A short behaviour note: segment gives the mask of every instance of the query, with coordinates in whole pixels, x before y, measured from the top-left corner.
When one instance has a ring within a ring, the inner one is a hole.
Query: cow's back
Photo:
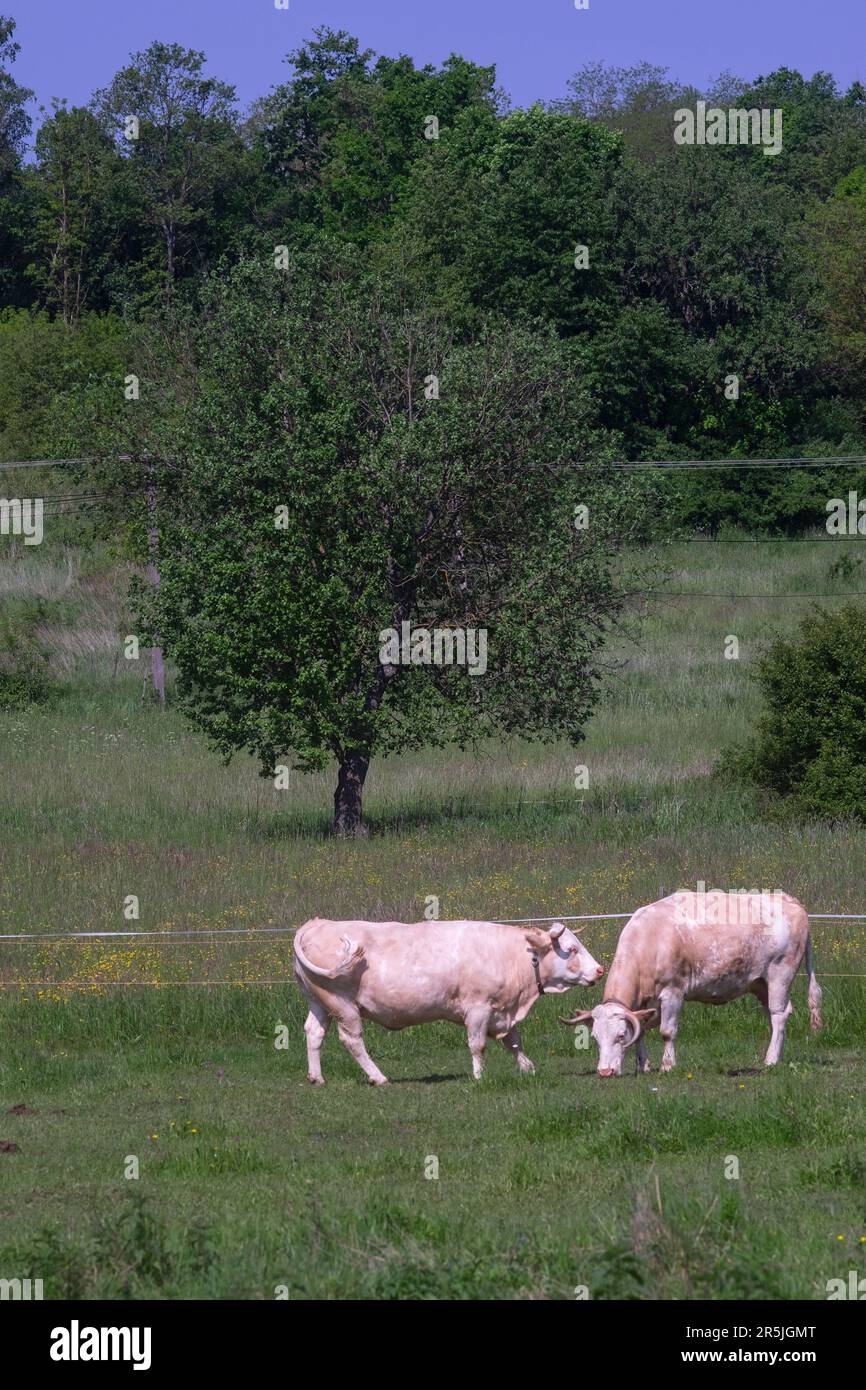
[[[748,894],[680,891],[639,909],[622,930],[604,998],[634,997],[644,1000],[657,997],[661,986],[680,988],[691,998],[707,997],[705,1002],[736,997],[765,974],[769,963],[787,961],[795,968],[802,958],[809,932],[808,916],[802,903],[785,893]]]

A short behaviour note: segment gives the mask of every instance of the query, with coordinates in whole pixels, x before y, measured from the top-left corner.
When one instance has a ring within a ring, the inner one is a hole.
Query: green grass
[[[0,944],[0,1136],[20,1150],[0,1154],[0,1277],[43,1277],[48,1297],[270,1297],[284,1284],[293,1298],[571,1298],[579,1284],[607,1298],[823,1298],[826,1280],[866,1269],[866,1113],[863,1108],[865,1007],[866,923],[816,923],[814,933],[828,1029],[810,1036],[800,977],[784,1063],[774,1074],[754,1073],[766,1046],[764,1018],[752,999],[716,1010],[686,1007],[675,1073],[602,1082],[555,1019],[563,1004],[545,1000],[529,1017],[524,1040],[539,1074],[520,1079],[502,1048],[491,1045],[484,1082],[474,1085],[463,1034],[445,1024],[393,1035],[368,1026],[368,1047],[394,1084],[373,1091],[332,1035],[324,1046],[325,1089],[306,1084],[301,1002],[290,978],[288,940]],[[863,910],[865,829],[775,819],[749,794],[710,776],[720,748],[747,735],[758,707],[751,673],[762,642],[792,627],[809,602],[638,597],[611,659],[605,698],[580,749],[512,744],[386,760],[372,768],[366,795],[369,840],[341,845],[327,836],[332,777],[297,777],[280,794],[244,759],[226,770],[172,709],[162,716],[142,697],[143,665],[118,659],[118,640],[133,629],[111,558],[45,542],[41,549],[0,549],[0,602],[37,613],[62,693],[55,706],[0,714],[4,775],[0,792],[0,933],[124,929],[123,897],[138,895],[141,928],[297,924],[310,915],[418,918],[434,894],[442,916],[514,917],[627,910],[681,885],[788,889],[815,911]],[[665,552],[671,591],[845,595],[866,583],[830,572],[843,549],[857,559],[857,542],[681,545]],[[589,924],[585,940],[609,961],[621,922]],[[573,790],[575,763],[589,766],[589,791]],[[274,1049],[277,1024],[289,1025],[289,1050]],[[729,634],[740,638],[740,660],[723,657]],[[139,1159],[139,1179],[123,1176],[129,1155]],[[740,1178],[724,1177],[728,1157],[739,1159]],[[424,1177],[429,1158],[438,1158],[439,1179]]]
[[[300,1000],[291,990],[131,993],[100,1000],[10,1006],[5,1022],[3,1096],[39,1112],[2,1121],[21,1152],[3,1155],[1,1268],[8,1276],[43,1278],[50,1297],[134,1296],[271,1298],[282,1284],[293,1298],[568,1298],[582,1284],[596,1297],[821,1298],[826,1280],[864,1267],[866,1117],[862,1106],[863,990],[851,982],[830,998],[828,1031],[817,1041],[807,1034],[802,1006],[791,1025],[786,1063],[773,1074],[755,1073],[764,1040],[759,1009],[749,1000],[719,1011],[687,1009],[677,1072],[602,1083],[556,1020],[556,1001],[539,1006],[526,1029],[527,1047],[540,1071],[520,1079],[502,1049],[492,1049],[482,1083],[472,1083],[462,1034],[443,1025],[391,1035],[371,1030],[370,1046],[393,1080],[385,1091],[368,1088],[342,1049],[326,1047],[326,1087],[310,1088],[304,1080]],[[277,1024],[289,1024],[291,1046],[278,1052],[273,1044]],[[139,1160],[139,1179],[124,1177],[131,1155]],[[739,1179],[724,1176],[732,1155],[740,1161]]]

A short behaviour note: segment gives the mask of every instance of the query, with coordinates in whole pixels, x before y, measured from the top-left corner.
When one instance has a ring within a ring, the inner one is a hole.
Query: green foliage
[[[390,220],[414,162],[427,156],[432,143],[425,134],[429,114],[436,114],[442,138],[464,111],[495,111],[494,68],[481,68],[453,54],[438,71],[429,64],[417,70],[409,57],[378,58],[345,32],[318,28],[313,39],[288,56],[294,72],[291,82],[278,86],[261,105],[260,142],[265,152],[268,169],[280,183],[278,202],[286,229],[298,237],[293,221],[362,243],[378,235]]]
[[[802,623],[798,638],[775,641],[760,663],[757,677],[766,703],[753,742],[741,752],[728,754],[722,765],[791,802],[792,808],[804,815],[824,817],[851,816],[866,820],[866,609],[848,603],[832,614],[817,607]]]
[[[18,85],[7,68],[18,56],[21,47],[13,38],[17,22],[12,18],[0,15],[0,184],[16,168],[32,123],[26,109],[26,103],[34,93]]]
[[[24,268],[28,218],[27,198],[21,168],[22,152],[31,128],[31,121],[26,104],[34,93],[18,85],[9,69],[17,57],[20,46],[14,40],[15,20],[0,14],[0,305],[23,303],[25,290]]]
[[[118,278],[118,297],[139,309],[171,298],[179,277],[200,271],[224,251],[220,239],[226,205],[232,202],[246,177],[247,157],[237,129],[234,87],[204,74],[205,54],[176,45],[154,42],[146,51],[131,55],[131,62],[117,73],[109,87],[95,95],[92,105],[101,126],[124,156],[116,163],[115,190],[122,203],[127,228],[147,230],[140,244],[140,262],[133,280]],[[139,123],[136,139],[126,135],[128,113],[135,113]],[[130,257],[118,255],[118,273]]]
[[[108,1214],[95,1219],[81,1241],[71,1241],[54,1228],[43,1228],[30,1241],[21,1256],[33,1274],[24,1277],[42,1278],[49,1297],[57,1299],[76,1299],[92,1295],[99,1289],[115,1297],[129,1299],[143,1296],[146,1290],[169,1298],[188,1280],[201,1286],[216,1258],[211,1230],[199,1221],[183,1232],[172,1228],[162,1215],[157,1214],[144,1196],[133,1191]]]
[[[439,67],[373,54],[348,33],[321,28],[288,57],[292,75],[239,118],[232,86],[208,74],[204,53],[157,41],[130,59],[85,110],[56,104],[37,131],[35,166],[21,166],[25,95],[6,70],[16,51],[11,20],[3,23],[0,61],[0,304],[35,305],[75,327],[82,312],[119,312],[142,327],[135,360],[149,365],[150,315],[172,303],[201,307],[207,277],[249,258],[272,257],[275,245],[311,249],[321,234],[366,252],[408,238],[420,247],[443,314],[459,338],[489,315],[549,327],[570,344],[593,424],[606,431],[619,455],[637,459],[820,456],[862,452],[866,427],[862,317],[866,100],[858,83],[843,94],[827,73],[805,78],[785,67],[749,83],[723,73],[704,94],[646,62],[627,69],[587,63],[549,109],[508,110],[492,69],[452,55]],[[820,520],[824,477],[691,473],[671,499],[671,520],[711,531],[732,524],[785,535]],[[703,96],[712,103],[782,109],[783,149],[773,160],[749,146],[690,148],[672,144],[673,112]],[[71,423],[106,414],[92,380],[79,400],[75,380],[59,405]],[[139,114],[139,139],[125,139],[123,117]],[[14,451],[31,456],[43,447],[24,438]],[[739,378],[739,399],[724,396],[731,375]],[[574,265],[578,245],[588,249],[587,266]]]
[[[135,453],[184,461],[184,469],[161,472],[173,499],[163,518],[159,628],[179,668],[185,708],[225,755],[245,747],[259,756],[265,774],[290,750],[298,768],[467,738],[502,729],[540,738],[559,732],[577,741],[597,697],[597,651],[622,602],[609,568],[623,535],[634,535],[643,484],[613,490],[603,465],[587,466],[597,447],[570,350],[552,333],[490,321],[474,336],[460,341],[425,282],[424,264],[404,240],[371,260],[327,242],[276,277],[270,264],[245,263],[225,281],[215,280],[206,320],[193,342],[195,388],[183,413],[136,412],[152,433],[140,437]],[[381,632],[406,622],[426,627],[489,628],[489,669],[481,681],[460,665],[402,666],[380,660]],[[593,525],[579,532],[573,523],[577,503],[592,507]],[[424,382],[433,370],[440,380],[440,399],[427,399]]]
[[[47,704],[53,700],[57,692],[46,654],[39,640],[37,628],[43,617],[43,606],[38,601],[19,611],[7,606],[0,615],[0,710],[18,710],[37,704]]]
[[[516,318],[545,319],[565,337],[594,328],[612,296],[618,257],[613,247],[614,215],[609,196],[621,159],[621,139],[600,127],[568,116],[546,113],[538,106],[499,118],[491,111],[465,113],[453,128],[414,169],[404,197],[403,217],[427,245],[432,260],[454,269],[468,299],[475,307]],[[589,247],[588,268],[575,267],[577,246]]]
[[[81,396],[92,383],[112,375],[118,400],[122,399],[127,329],[123,322],[114,314],[98,315],[85,312],[75,328],[44,312],[6,309],[0,311],[0,458],[9,460],[65,457],[68,440],[67,401]],[[86,447],[86,437],[78,441]]]
[[[866,330],[863,307],[866,302],[866,258],[862,252],[866,241],[866,164],[857,166],[839,181],[830,198],[811,210],[806,226],[824,296],[824,309],[831,339],[831,361],[859,402],[866,408]]]
[[[44,121],[36,137],[37,168],[30,181],[34,213],[31,243],[34,258],[29,268],[30,277],[41,291],[46,306],[60,315],[68,326],[77,323],[84,308],[104,298],[114,262],[121,253],[122,225],[114,195],[122,165],[109,137],[90,110],[54,103],[53,115]]]

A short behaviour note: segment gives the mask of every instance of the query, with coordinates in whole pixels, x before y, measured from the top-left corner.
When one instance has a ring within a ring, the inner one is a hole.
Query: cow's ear
[[[537,951],[542,952],[550,950],[553,944],[549,933],[539,928],[532,928],[526,932],[526,936],[527,944]]]
[[[648,1028],[654,1026],[658,1016],[658,1010],[654,1007],[649,1008],[632,1011],[633,1017],[637,1019],[643,1027]]]

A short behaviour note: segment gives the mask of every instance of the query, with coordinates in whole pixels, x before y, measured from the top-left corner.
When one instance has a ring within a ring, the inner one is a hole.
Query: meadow
[[[0,1153],[0,1277],[43,1277],[47,1297],[274,1297],[278,1287],[292,1298],[571,1298],[584,1285],[592,1298],[824,1298],[827,1279],[866,1272],[866,1111],[864,1105],[866,921],[815,923],[815,950],[827,1028],[811,1036],[799,976],[784,1063],[769,1075],[757,1070],[766,1045],[764,1017],[752,999],[719,1009],[686,1007],[674,1073],[604,1082],[556,1019],[564,1001],[541,1001],[523,1030],[538,1075],[521,1079],[503,1049],[490,1045],[484,1081],[473,1084],[463,1033],[442,1025],[391,1035],[368,1026],[367,1046],[394,1084],[372,1090],[333,1035],[324,1044],[325,1089],[306,1083],[301,1001],[290,974],[290,937],[0,942],[0,1141],[11,1147]],[[143,691],[143,665],[117,656],[130,622],[125,606],[126,566],[106,551],[62,544],[0,549],[0,608],[32,618],[64,690],[54,705],[0,713],[0,934],[296,926],[312,915],[416,919],[434,894],[442,917],[514,918],[627,911],[678,887],[785,888],[818,913],[866,911],[863,826],[792,822],[712,772],[721,749],[747,736],[759,704],[752,677],[762,643],[794,626],[817,594],[828,604],[865,589],[857,541],[751,542],[733,535],[718,543],[682,542],[663,549],[666,576],[630,602],[627,625],[610,649],[605,694],[581,748],[500,744],[374,763],[364,799],[370,838],[345,844],[329,837],[332,776],[297,776],[279,793],[244,759],[225,768],[171,706],[162,714]],[[584,938],[595,955],[609,963],[621,922],[589,922]],[[140,920],[123,920],[126,895],[140,898]],[[575,765],[588,766],[589,788],[575,790]],[[739,659],[724,658],[728,636],[739,637]],[[579,991],[565,1002],[594,1003],[599,991]],[[288,1025],[288,1048],[274,1048],[279,1024]]]

